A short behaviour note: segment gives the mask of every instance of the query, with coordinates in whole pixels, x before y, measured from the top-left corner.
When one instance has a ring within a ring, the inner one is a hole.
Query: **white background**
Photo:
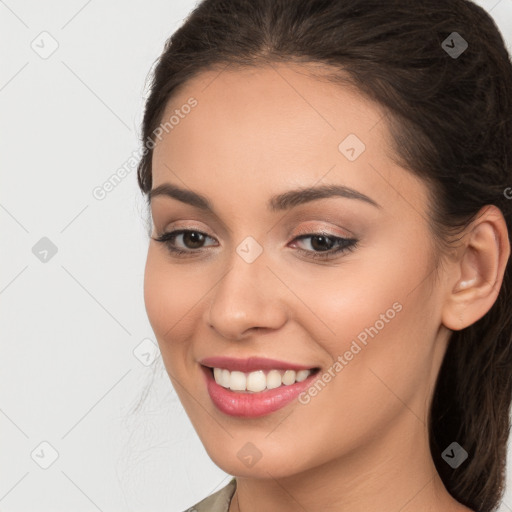
[[[2,184],[0,190],[1,253],[0,292],[2,335],[0,365],[0,511],[54,512],[59,511],[182,511],[227,483],[230,478],[210,461],[169,383],[158,352],[153,363],[145,367],[154,338],[143,302],[143,276],[147,244],[144,201],[137,186],[135,165],[126,165],[132,172],[101,201],[91,193],[139,151],[138,138],[143,109],[145,79],[168,37],[196,4],[189,0],[32,1],[0,0],[0,160]],[[490,12],[512,49],[512,0],[477,1]],[[45,236],[57,247],[57,254],[42,263],[31,249]],[[512,511],[512,482],[509,474],[507,492],[500,512]],[[150,392],[141,410],[133,410],[146,388]],[[53,43],[59,46],[52,55],[43,59],[39,53],[50,50]]]

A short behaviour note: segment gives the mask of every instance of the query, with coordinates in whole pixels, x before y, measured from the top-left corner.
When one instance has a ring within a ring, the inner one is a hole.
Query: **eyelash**
[[[301,240],[306,238],[319,237],[324,237],[332,240],[339,246],[335,249],[330,249],[326,251],[315,252],[303,249],[296,249],[301,253],[306,255],[310,258],[315,259],[329,260],[339,254],[354,250],[357,246],[358,240],[349,238],[338,237],[325,232],[319,232],[298,235],[294,240]],[[198,230],[184,229],[162,233],[159,237],[152,239],[158,242],[165,244],[170,253],[177,257],[188,257],[203,251],[202,249],[195,249],[187,250],[177,249],[172,243],[177,236],[188,233],[197,233],[209,238],[213,238],[206,234]]]

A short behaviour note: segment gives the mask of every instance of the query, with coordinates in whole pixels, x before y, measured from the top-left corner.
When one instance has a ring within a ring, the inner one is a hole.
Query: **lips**
[[[210,357],[200,361],[205,380],[208,393],[214,405],[222,412],[228,415],[249,418],[254,418],[267,415],[280,409],[294,401],[302,391],[309,387],[317,376],[319,368],[272,359],[253,357],[245,359],[240,359],[225,357]],[[216,382],[214,376],[214,369],[221,369],[236,373],[240,372],[249,373],[261,371],[267,373],[275,371],[307,375],[303,380],[285,385],[272,389],[265,389],[255,392],[240,390],[233,390],[225,387]]]
[[[296,364],[278,360],[259,357],[251,357],[244,359],[239,359],[222,356],[205,358],[199,361],[203,366],[206,366],[212,368],[219,368],[226,369],[230,371],[238,371],[247,373],[258,370],[270,370],[274,369],[279,370],[308,370],[316,367]]]

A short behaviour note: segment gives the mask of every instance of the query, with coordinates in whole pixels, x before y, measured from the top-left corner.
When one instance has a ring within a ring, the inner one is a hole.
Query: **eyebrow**
[[[267,202],[267,208],[272,212],[277,212],[290,209],[297,206],[316,200],[325,198],[338,197],[361,200],[378,208],[382,208],[379,204],[369,197],[351,188],[344,186],[331,184],[312,187],[294,189],[274,196]],[[211,202],[204,196],[190,190],[184,189],[170,183],[164,183],[149,191],[147,199],[149,204],[154,197],[161,196],[165,196],[170,197],[205,211],[215,213]]]

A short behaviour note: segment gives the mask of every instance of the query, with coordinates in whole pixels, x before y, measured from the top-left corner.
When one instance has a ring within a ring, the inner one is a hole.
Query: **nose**
[[[204,319],[206,323],[218,333],[223,338],[240,341],[260,329],[270,330],[278,329],[286,323],[287,315],[283,285],[269,268],[263,255],[249,264],[236,254],[230,260],[230,265],[212,291],[210,297],[210,308],[206,307]]]

